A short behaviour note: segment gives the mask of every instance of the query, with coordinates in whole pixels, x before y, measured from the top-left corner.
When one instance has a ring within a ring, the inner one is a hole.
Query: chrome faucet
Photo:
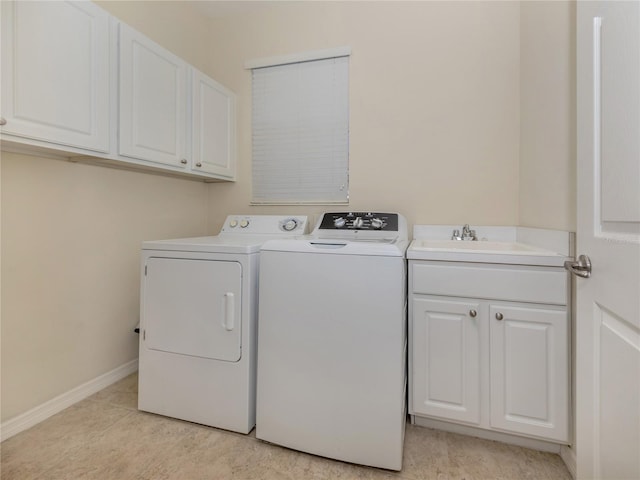
[[[471,230],[469,224],[465,224],[463,227],[462,232],[462,240],[465,241],[477,241],[477,238],[475,230]]]
[[[459,229],[454,229],[452,235],[451,240],[464,241],[477,241],[476,230],[471,230],[469,224],[465,224],[462,228],[462,234]]]

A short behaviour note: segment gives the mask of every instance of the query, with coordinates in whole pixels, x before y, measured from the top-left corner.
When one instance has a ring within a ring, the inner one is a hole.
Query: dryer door
[[[146,348],[172,353],[235,362],[241,358],[241,291],[242,269],[239,262],[227,261],[152,257],[147,260],[143,304],[143,325]]]

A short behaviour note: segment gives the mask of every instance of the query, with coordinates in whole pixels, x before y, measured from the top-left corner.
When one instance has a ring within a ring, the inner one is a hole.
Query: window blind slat
[[[252,113],[253,171],[253,203],[346,203],[348,199],[348,56],[328,59],[253,69],[252,77],[253,109]]]

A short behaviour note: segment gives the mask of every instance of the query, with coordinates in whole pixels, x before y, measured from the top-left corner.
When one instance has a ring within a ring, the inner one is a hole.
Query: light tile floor
[[[82,479],[117,480],[193,480],[262,479],[317,480],[328,479],[485,480],[493,479],[570,480],[571,476],[559,456],[495,442],[408,425],[406,433],[403,471],[395,472],[353,465],[297,452],[259,441],[253,434],[243,435],[137,411],[137,375],[134,374],[35,426],[7,440],[0,445],[1,466],[0,477],[4,480],[78,480]]]

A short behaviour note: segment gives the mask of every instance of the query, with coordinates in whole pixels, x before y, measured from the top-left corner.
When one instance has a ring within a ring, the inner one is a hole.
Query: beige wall
[[[576,231],[575,179],[576,175],[575,111],[575,2],[554,1],[550,2],[523,2],[521,9],[521,48],[520,91],[521,95],[519,223],[524,226],[548,228]]]
[[[10,418],[136,358],[138,354],[137,337],[133,330],[139,320],[139,252],[141,240],[205,234],[207,217],[207,186],[203,183],[2,152],[2,315],[1,338],[2,421]]]
[[[113,15],[202,71],[212,76],[216,73],[210,70],[211,60],[208,38],[210,29],[209,19],[181,1],[153,1],[147,0],[131,1],[100,0],[93,2]]]
[[[239,117],[239,176],[235,185],[214,185],[209,188],[215,225],[221,224],[225,214],[232,211],[258,213],[284,211],[311,213],[324,211],[328,207],[250,207],[251,119],[251,73],[243,68],[246,60],[341,46],[351,46],[350,75],[350,209],[396,210],[405,214],[410,223],[464,223],[510,225],[518,223],[519,141],[519,57],[519,4],[515,2],[302,2],[298,3],[277,3],[256,13],[215,21],[212,30],[211,54],[215,65],[221,66],[220,80],[238,93]]]
[[[2,152],[1,161],[2,300],[1,309],[1,364],[2,422],[22,413],[138,357],[137,336],[133,331],[139,316],[139,249],[142,240],[209,234],[208,185],[199,182]],[[204,71],[209,71],[209,58],[206,37],[208,22],[190,9],[172,2],[99,2],[103,7]]]

